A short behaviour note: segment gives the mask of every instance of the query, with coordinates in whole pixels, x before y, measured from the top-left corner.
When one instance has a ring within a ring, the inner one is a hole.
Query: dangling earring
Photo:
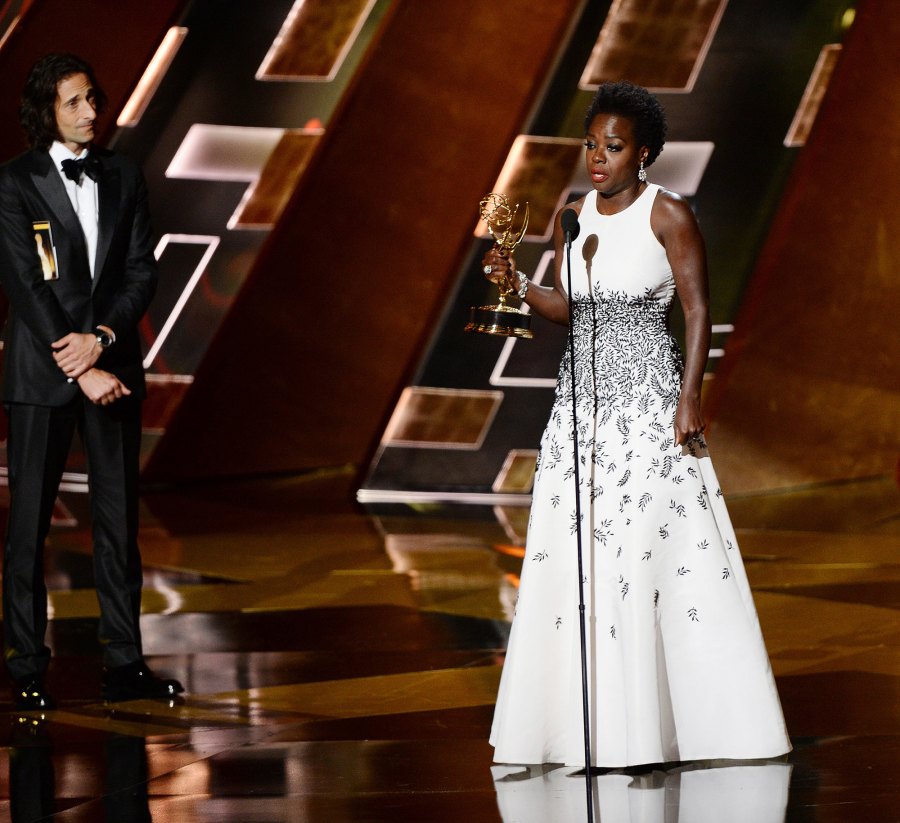
[[[641,160],[639,169],[638,174],[638,178],[641,183],[646,182],[647,178],[647,173],[644,167],[644,162],[645,161]]]

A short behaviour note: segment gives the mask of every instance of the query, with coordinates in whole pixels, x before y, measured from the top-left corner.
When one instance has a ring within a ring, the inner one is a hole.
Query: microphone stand
[[[579,617],[581,656],[582,693],[584,728],[585,778],[588,823],[593,823],[593,798],[591,772],[590,714],[589,705],[588,674],[583,564],[582,519],[580,497],[580,485],[577,406],[575,370],[574,318],[571,265],[571,244],[579,232],[580,228],[575,211],[567,208],[561,216],[561,225],[565,232],[569,326],[568,342],[572,393],[573,447],[574,463],[577,561],[579,588]]]

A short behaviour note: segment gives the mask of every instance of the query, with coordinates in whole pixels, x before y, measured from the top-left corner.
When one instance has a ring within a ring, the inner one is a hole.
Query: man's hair
[[[587,111],[585,119],[585,132],[589,129],[594,117],[601,113],[628,118],[632,123],[638,146],[646,146],[649,153],[644,165],[649,166],[656,160],[663,148],[667,132],[665,114],[659,102],[647,89],[625,81],[601,83]]]
[[[30,147],[40,150],[47,150],[58,136],[55,106],[57,98],[57,86],[63,80],[75,74],[84,73],[88,78],[93,88],[94,106],[98,112],[102,112],[108,99],[96,81],[92,68],[88,63],[75,55],[64,53],[51,53],[42,58],[32,67],[23,89],[20,110],[20,121]]]

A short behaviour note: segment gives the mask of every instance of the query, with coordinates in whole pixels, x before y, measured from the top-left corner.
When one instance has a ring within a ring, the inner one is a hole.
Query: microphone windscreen
[[[561,226],[570,241],[576,239],[580,231],[580,226],[578,220],[577,214],[574,209],[569,208],[564,210],[561,216]]]

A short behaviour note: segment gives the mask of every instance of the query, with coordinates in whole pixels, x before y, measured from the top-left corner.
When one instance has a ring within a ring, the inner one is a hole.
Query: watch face
[[[97,339],[100,344],[102,348],[107,348],[112,344],[112,340],[109,334],[105,332],[101,331],[97,333]]]

